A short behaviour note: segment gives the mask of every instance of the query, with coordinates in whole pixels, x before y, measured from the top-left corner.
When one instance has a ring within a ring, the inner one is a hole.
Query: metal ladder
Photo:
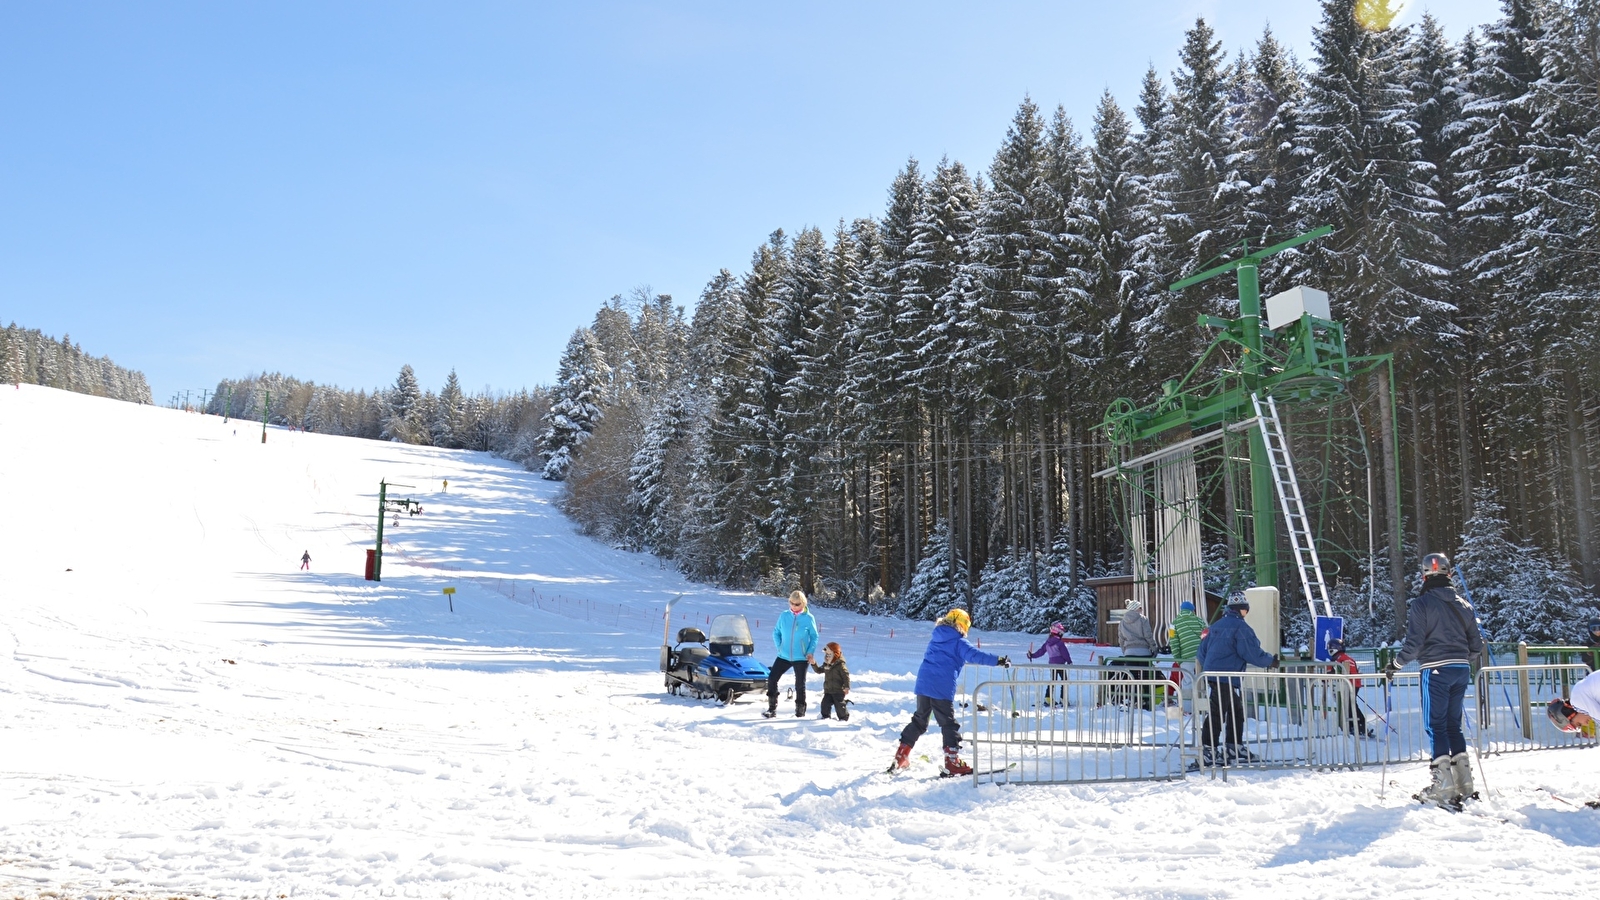
[[[1316,548],[1315,541],[1274,399],[1268,395],[1264,404],[1256,393],[1251,398],[1265,446],[1303,590],[1313,619],[1317,616],[1316,602],[1320,600],[1324,615],[1332,616],[1331,604]]]

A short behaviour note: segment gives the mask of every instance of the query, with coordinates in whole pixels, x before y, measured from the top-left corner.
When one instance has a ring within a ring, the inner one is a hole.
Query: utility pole
[[[380,480],[379,512],[377,525],[376,542],[376,554],[374,563],[373,576],[373,581],[381,581],[381,571],[383,548],[383,540],[384,522],[386,511],[386,493],[387,487],[386,480]]]
[[[231,400],[232,388],[230,383],[227,388],[227,397],[224,408],[224,422],[228,423],[231,412]]]
[[[207,404],[207,400],[209,395],[209,390],[207,389],[202,391],[202,412],[204,412],[206,408]]]
[[[270,391],[265,391],[265,402],[263,408],[263,415],[261,441],[263,444],[267,442],[267,425],[270,408]]]

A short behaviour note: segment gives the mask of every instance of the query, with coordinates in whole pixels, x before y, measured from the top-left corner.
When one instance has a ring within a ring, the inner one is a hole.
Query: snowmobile
[[[677,646],[670,646],[665,640],[661,649],[661,667],[669,693],[700,698],[715,698],[728,705],[744,693],[765,690],[768,677],[768,668],[753,658],[754,642],[745,617],[738,614],[724,614],[712,619],[707,633],[696,627],[682,627],[677,634]]]

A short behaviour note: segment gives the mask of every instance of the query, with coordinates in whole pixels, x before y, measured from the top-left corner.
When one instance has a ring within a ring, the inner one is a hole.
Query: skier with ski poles
[[[1351,681],[1352,701],[1346,715],[1343,717],[1346,727],[1353,729],[1355,734],[1364,737],[1375,737],[1374,733],[1368,730],[1364,715],[1357,704],[1362,683],[1358,678]],[[1352,676],[1360,673],[1359,664],[1346,650],[1342,638],[1328,638],[1326,645],[1330,662],[1334,665],[1342,667]]]
[[[1402,647],[1385,668],[1385,676],[1392,680],[1401,667],[1415,660],[1421,664],[1422,704],[1432,745],[1431,784],[1414,796],[1420,801],[1456,810],[1464,799],[1477,797],[1463,731],[1464,699],[1472,670],[1471,663],[1483,653],[1485,645],[1477,627],[1475,610],[1456,590],[1450,579],[1450,560],[1442,553],[1430,553],[1424,557],[1422,567],[1422,593],[1408,603],[1406,635]]]
[[[1037,651],[1031,651],[1026,655],[1030,661],[1041,656],[1047,656],[1047,663],[1052,667],[1071,666],[1072,662],[1070,651],[1063,639],[1065,629],[1063,623],[1057,622],[1049,626],[1049,635]],[[1062,706],[1066,705],[1065,683],[1060,688],[1060,699],[1052,699],[1052,687],[1046,687],[1044,701],[1047,706],[1053,703]],[[1067,681],[1067,671],[1062,668],[1053,668],[1051,673],[1052,681]]]
[[[916,708],[911,720],[902,732],[899,745],[889,771],[893,773],[908,768],[911,750],[917,741],[927,730],[930,714],[935,718],[940,727],[944,751],[944,776],[970,775],[974,771],[959,755],[961,736],[953,705],[959,674],[966,663],[1010,668],[1009,656],[991,654],[977,648],[965,638],[972,622],[966,609],[954,608],[938,620],[919,668],[915,684]]]

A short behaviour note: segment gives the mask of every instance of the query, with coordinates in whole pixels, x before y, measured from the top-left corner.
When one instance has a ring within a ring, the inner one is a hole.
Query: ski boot
[[[890,774],[905,770],[909,767],[909,759],[912,748],[910,745],[902,743],[898,747],[893,760],[889,769]]]
[[[1441,756],[1434,759],[1429,766],[1433,781],[1428,786],[1412,797],[1423,803],[1454,811],[1459,809],[1460,804],[1450,756]]]
[[[972,767],[959,758],[959,748],[945,748],[944,769],[940,777],[949,777],[969,775],[973,772]]]
[[[804,718],[806,711],[806,704],[802,702],[796,705],[795,717],[800,718]]]
[[[1450,758],[1450,768],[1454,783],[1457,805],[1468,799],[1476,800],[1480,797],[1474,786],[1471,763],[1467,753],[1462,752],[1454,755]]]

